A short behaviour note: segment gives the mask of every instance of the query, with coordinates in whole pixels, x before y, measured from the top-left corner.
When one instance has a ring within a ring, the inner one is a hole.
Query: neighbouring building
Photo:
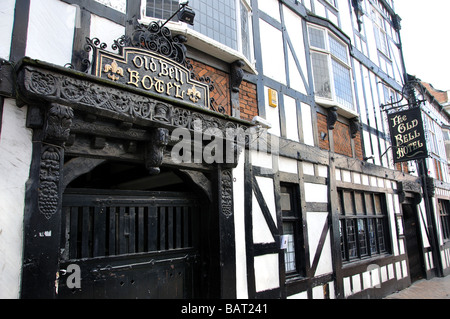
[[[444,143],[450,124],[444,101],[435,100],[433,88],[408,75],[403,60],[400,23],[393,0],[192,0],[188,3],[176,0],[5,0],[0,15],[0,111],[0,298],[313,298],[378,298],[410,286],[414,280],[450,274],[449,162]]]

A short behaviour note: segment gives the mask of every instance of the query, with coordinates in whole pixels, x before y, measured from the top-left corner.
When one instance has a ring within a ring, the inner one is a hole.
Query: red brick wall
[[[257,94],[256,85],[249,82],[243,81],[240,88],[239,98],[240,104],[240,118],[245,120],[250,121],[256,116],[258,115]]]
[[[355,150],[356,158],[357,158],[362,161],[363,159],[362,141],[361,137],[361,133],[359,130],[358,132],[355,138],[354,137]]]
[[[338,121],[337,121],[333,132],[333,136],[335,152],[347,156],[352,157],[353,154],[351,144],[351,138],[349,126]],[[327,117],[324,115],[319,113],[317,114],[318,124],[319,148],[326,150],[330,150],[329,137],[328,139],[328,135],[325,140],[322,140],[321,135],[322,131],[328,134],[327,121]],[[363,160],[363,156],[361,134],[359,131],[354,139],[354,141],[356,158]]]
[[[213,82],[214,90],[210,92],[210,97],[215,99],[217,106],[221,106],[225,108],[226,114],[230,115],[231,111],[230,100],[231,100],[230,93],[229,74],[204,64],[197,61],[191,60],[193,67],[193,71],[197,78],[204,77],[209,77]]]
[[[193,71],[197,78],[204,77],[209,77],[214,83],[214,90],[210,92],[210,97],[215,99],[217,106],[221,106],[225,108],[227,114],[232,115],[231,108],[230,81],[230,77],[228,73],[222,71],[194,60],[190,60],[193,66]],[[243,81],[240,87],[239,99],[240,103],[240,118],[246,120],[251,121],[254,117],[258,115],[257,96],[257,92],[256,85],[249,82]]]
[[[336,153],[347,156],[352,157],[353,153],[352,155],[351,139],[349,126],[345,124],[338,121],[337,120],[333,134],[334,148]]]
[[[328,135],[327,121],[327,117],[325,115],[318,113],[317,112],[318,126],[319,146],[322,149],[326,150],[330,150],[329,140]],[[327,136],[324,141],[323,138],[322,140],[321,134],[323,132],[327,134]]]

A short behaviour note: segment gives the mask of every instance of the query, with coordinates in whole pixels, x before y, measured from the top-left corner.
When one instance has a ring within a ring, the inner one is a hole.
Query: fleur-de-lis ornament
[[[190,96],[190,100],[195,103],[196,103],[200,100],[202,96],[201,97],[201,92],[196,89],[195,85],[190,89],[188,91],[188,96]]]
[[[118,81],[120,77],[119,76],[119,75],[123,77],[124,76],[124,72],[123,68],[119,67],[116,61],[114,59],[113,62],[112,61],[111,65],[107,64],[105,65],[104,70],[105,73],[108,73],[108,78],[114,81]]]

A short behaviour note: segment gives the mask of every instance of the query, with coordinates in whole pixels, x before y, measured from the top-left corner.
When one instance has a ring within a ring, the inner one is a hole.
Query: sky
[[[396,12],[401,18],[401,29],[400,33],[403,44],[403,50],[407,73],[414,75],[423,81],[431,83],[435,89],[445,91],[450,90],[450,0],[394,0],[394,8]]]

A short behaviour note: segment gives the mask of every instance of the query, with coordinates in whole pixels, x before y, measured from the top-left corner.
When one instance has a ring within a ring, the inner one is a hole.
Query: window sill
[[[243,54],[192,29],[188,27],[187,23],[169,21],[166,25],[171,31],[173,35],[184,35],[188,38],[187,44],[192,47],[198,50],[206,53],[214,57],[230,64],[238,60],[242,60],[244,63],[243,69],[248,72],[255,75],[257,74],[255,64],[250,62]],[[137,22],[147,25],[154,21],[159,21],[161,20],[147,17],[143,17]]]
[[[343,261],[343,265],[342,263],[343,268],[349,268],[359,266],[370,263],[373,263],[377,261],[385,258],[392,257],[392,255],[388,253],[383,253],[378,255],[372,256],[366,256],[361,259],[357,259],[350,261]]]
[[[347,118],[354,118],[359,116],[358,112],[347,108],[339,104],[332,100],[327,99],[318,97],[316,97],[315,100],[316,103],[326,108],[330,108],[335,107],[337,108],[337,113]]]

